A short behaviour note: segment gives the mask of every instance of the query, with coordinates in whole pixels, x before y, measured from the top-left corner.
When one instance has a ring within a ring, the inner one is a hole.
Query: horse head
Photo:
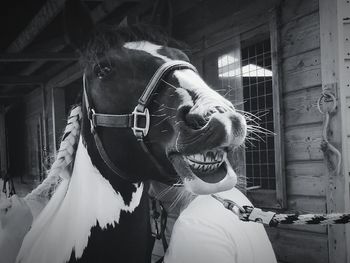
[[[232,162],[228,156],[243,143],[246,135],[246,120],[231,103],[208,86],[189,63],[189,59],[177,42],[156,31],[150,31],[146,26],[96,28],[87,12],[83,15],[78,15],[79,19],[67,20],[66,25],[69,42],[81,53],[84,72],[83,126],[82,134],[93,163],[112,184],[116,185],[121,179],[134,182],[151,179],[171,184],[182,182],[186,189],[196,194],[207,194],[231,189],[237,181]],[[146,103],[138,113],[131,114],[138,106],[146,88],[155,77],[156,80]],[[162,74],[154,74],[161,68],[172,63],[176,65],[165,70]],[[113,120],[124,124],[113,124]],[[108,118],[116,115],[122,117]]]

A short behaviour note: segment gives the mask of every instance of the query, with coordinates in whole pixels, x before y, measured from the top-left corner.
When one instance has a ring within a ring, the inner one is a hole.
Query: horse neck
[[[144,187],[142,183],[134,183],[123,181],[119,178],[116,179],[111,182],[106,177],[104,173],[95,165],[86,145],[84,145],[83,139],[81,136],[78,146],[71,178],[70,186],[68,191],[72,191],[78,186],[77,192],[82,191],[85,193],[89,193],[95,198],[100,199],[99,201],[108,208],[110,198],[114,204],[118,200],[121,209],[127,211],[132,212],[140,203],[141,196],[144,191]]]
[[[88,222],[95,222],[95,224],[85,228],[86,230],[90,227],[91,234],[82,259],[83,263],[86,257],[93,257],[101,254],[101,244],[98,244],[100,240],[105,240],[102,251],[115,251],[116,247],[121,248],[115,256],[116,257],[124,251],[128,251],[129,247],[134,247],[135,251],[139,253],[141,257],[145,257],[148,253],[145,247],[150,234],[148,226],[149,220],[148,195],[143,183],[120,182],[120,185],[112,185],[100,172],[93,163],[88,151],[83,144],[81,139],[78,147],[70,186],[74,189],[68,189],[75,192],[79,196],[74,199],[78,201],[76,207],[86,207],[80,214],[86,218],[89,214]],[[75,250],[75,253],[79,253],[79,250]],[[136,262],[144,262],[138,260]],[[109,254],[108,258],[112,257]]]
[[[108,233],[112,242],[106,242],[112,244],[114,240],[122,242],[124,237],[120,235],[120,230],[126,229],[132,233],[134,223],[143,216],[147,218],[147,200],[144,189],[143,184],[130,184],[131,194],[130,202],[125,202],[125,197],[111,185],[109,181],[105,179],[92,162],[81,136],[76,153],[73,170],[70,180],[63,180],[57,189],[51,200],[34,223],[31,230],[27,235],[24,241],[18,257],[24,262],[32,262],[45,263],[49,257],[51,262],[56,263],[68,262],[74,250],[74,258],[80,259],[88,252],[100,255],[104,253],[100,251],[101,245],[89,245],[96,243],[96,240],[101,240],[101,233]],[[59,247],[53,245],[53,239],[55,244],[60,244]],[[124,219],[127,214],[130,218]],[[111,246],[110,250],[115,249]]]
[[[91,166],[95,167],[100,173],[110,184],[116,192],[120,193],[127,204],[131,202],[132,194],[135,190],[135,184],[122,178],[117,174],[116,174],[107,166],[105,162],[102,158],[98,151],[94,137],[90,129],[90,123],[86,116],[87,116],[86,110],[83,105],[83,113],[82,128],[81,133],[85,148],[86,148],[89,156]]]

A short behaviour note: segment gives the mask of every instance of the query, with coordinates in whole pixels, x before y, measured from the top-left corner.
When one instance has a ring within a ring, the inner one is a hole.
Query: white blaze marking
[[[80,138],[75,160],[75,163],[71,179],[62,182],[48,204],[33,224],[31,229],[23,241],[21,249],[17,258],[17,262],[44,263],[62,263],[69,260],[72,252],[74,249],[76,258],[81,257],[89,239],[91,228],[98,224],[103,230],[109,225],[115,226],[119,221],[121,211],[126,211],[132,213],[139,204],[143,190],[143,184],[140,185],[132,195],[132,200],[129,205],[125,205],[122,196],[112,188],[110,184],[99,172],[93,165],[85,147],[83,145]]]
[[[192,91],[194,92],[199,90],[204,94],[214,100],[218,100],[223,103],[227,104],[229,106],[232,104],[224,98],[218,93],[209,87],[199,75],[193,71],[189,69],[184,69],[186,70],[178,70],[174,71],[174,75],[175,77],[178,81],[181,87],[185,89],[186,90]]]
[[[146,52],[155,57],[161,58],[162,59],[166,62],[173,60],[171,59],[166,56],[159,54],[158,52],[163,46],[158,45],[151,43],[147,41],[138,41],[136,42],[128,42],[124,44],[124,47],[129,49],[138,50]]]

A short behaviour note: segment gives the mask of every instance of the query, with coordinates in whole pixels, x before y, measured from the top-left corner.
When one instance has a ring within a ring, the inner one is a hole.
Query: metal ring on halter
[[[324,115],[325,114],[328,112],[328,113],[333,112],[335,111],[336,107],[336,99],[334,95],[330,92],[324,91],[321,95],[317,102],[317,107],[320,113]],[[323,111],[321,107],[321,103],[322,99],[327,98],[325,97],[330,97],[332,102],[333,102],[333,104],[331,110],[326,112],[327,111]]]

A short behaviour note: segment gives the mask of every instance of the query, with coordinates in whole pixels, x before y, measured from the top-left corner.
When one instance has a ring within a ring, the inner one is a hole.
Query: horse
[[[144,25],[135,25],[127,27],[95,27],[87,10],[79,1],[67,1],[65,8],[65,24],[68,42],[81,53],[81,63],[84,71],[81,107],[75,107],[70,116],[57,158],[52,169],[61,175],[60,183],[49,202],[34,221],[30,231],[26,234],[17,257],[17,262],[58,262],[151,262],[149,207],[147,192],[149,179],[172,185],[181,182],[187,191],[199,195],[219,192],[235,187],[237,177],[232,167],[234,163],[229,156],[244,143],[247,132],[246,120],[229,101],[209,87],[199,75],[178,42]]]

